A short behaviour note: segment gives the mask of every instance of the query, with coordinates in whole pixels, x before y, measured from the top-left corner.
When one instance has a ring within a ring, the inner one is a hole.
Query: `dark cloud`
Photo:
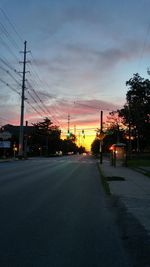
[[[9,103],[10,97],[10,95],[4,95],[0,94],[0,105],[1,107],[5,106],[8,101]]]
[[[126,40],[126,42],[118,44],[118,45],[107,48],[100,48],[98,49],[91,47],[87,44],[67,44],[62,47],[62,53],[57,53],[51,58],[44,59],[36,61],[39,66],[47,68],[50,74],[52,73],[57,76],[65,74],[69,76],[71,73],[79,75],[91,71],[91,76],[95,74],[98,70],[104,71],[110,69],[113,71],[112,67],[116,67],[118,63],[123,62],[127,62],[136,58],[140,55],[142,44],[142,42],[137,42],[131,39],[132,40]],[[144,52],[147,55],[150,51],[150,47],[147,46]]]

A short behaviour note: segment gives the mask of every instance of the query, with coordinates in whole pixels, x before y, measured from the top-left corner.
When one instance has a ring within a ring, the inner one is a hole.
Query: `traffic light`
[[[71,134],[69,130],[68,129],[67,136],[68,140],[71,136]]]
[[[82,132],[82,137],[85,138],[85,134],[83,129]]]

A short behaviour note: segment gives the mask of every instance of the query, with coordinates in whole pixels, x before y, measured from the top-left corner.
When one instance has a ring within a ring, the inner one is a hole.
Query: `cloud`
[[[20,121],[20,107],[16,107],[16,105],[14,104],[10,105],[12,104],[6,105],[5,101],[4,103],[0,105],[0,121],[2,125],[6,124],[10,123],[9,124],[13,123],[17,125],[19,125]]]
[[[141,47],[143,46],[142,42],[137,42],[131,39],[132,40],[127,40],[123,43],[119,43],[117,46],[113,45],[110,47],[102,48],[96,49],[98,48],[91,47],[87,44],[81,43],[83,44],[71,44],[69,43],[62,46],[60,48],[62,52],[61,53],[56,51],[52,57],[50,54],[50,57],[44,60],[38,60],[38,66],[46,68],[50,76],[62,78],[63,75],[68,76],[68,80],[70,76],[76,76],[80,77],[84,76],[88,79],[93,76],[93,80],[97,74],[100,75],[100,72],[104,72],[110,70],[113,72],[113,68],[117,67],[118,63],[126,63],[140,56]],[[150,52],[150,47],[147,47],[144,52],[146,54]],[[87,72],[87,77],[86,75]]]
[[[76,96],[85,97],[86,95],[92,98],[96,96],[101,99],[101,95],[112,95],[111,89],[113,84],[119,81],[119,76],[116,75],[122,63],[122,67],[140,57],[141,43],[137,42],[133,40],[128,40],[117,47],[104,48],[98,49],[91,47],[87,44],[67,44],[62,46],[62,52],[57,54],[57,52],[52,56],[47,54],[47,58],[43,59],[38,59],[37,63],[40,69],[44,69],[45,71],[41,71],[41,75],[44,75],[43,80],[47,79],[49,84],[49,88],[47,87],[48,94],[53,94],[53,90],[57,96]],[[148,48],[143,52],[149,53],[150,48]],[[122,85],[122,87],[125,83],[125,79]]]
[[[12,18],[21,29],[22,35],[26,36],[28,41],[29,47],[36,56],[36,62],[42,83],[37,79],[28,76],[27,79],[32,79],[31,83],[46,106],[50,109],[52,116],[59,120],[67,123],[67,113],[72,114],[74,121],[80,123],[80,118],[82,123],[91,121],[95,121],[95,117],[96,108],[105,110],[105,108],[114,109],[118,107],[109,102],[114,100],[113,96],[125,98],[122,88],[126,78],[135,66],[131,64],[140,58],[146,31],[145,27],[149,17],[144,15],[148,13],[148,7],[144,12],[140,9],[141,3],[133,1],[123,1],[116,0],[115,4],[109,1],[89,0],[78,1],[70,0],[57,1],[49,0],[41,1],[29,0],[22,2],[15,0],[13,2],[9,0],[6,5]],[[13,94],[6,93],[6,96],[2,93],[1,103],[9,104],[14,103],[20,108],[20,103]],[[33,110],[26,107],[31,119],[37,119]],[[143,55],[149,55],[150,48],[148,45],[143,48]],[[33,99],[29,98],[30,102],[37,108],[41,101],[36,98],[37,105]],[[110,99],[110,101],[98,100],[96,99]],[[77,100],[80,105],[73,104]],[[86,107],[92,105],[95,109]],[[4,87],[1,92],[7,91]],[[31,73],[35,70],[31,67]],[[64,102],[62,98],[68,99]],[[13,84],[9,77],[10,84]],[[6,75],[4,80],[7,81]],[[31,57],[28,53],[27,57]],[[55,100],[59,100],[59,103]]]
[[[50,112],[43,114],[43,118],[47,116],[51,119],[54,124],[59,125],[64,128],[65,127],[67,127],[68,114],[70,114],[71,122],[75,124],[81,125],[81,124],[85,125],[86,123],[87,122],[92,124],[98,124],[100,108],[104,108],[104,104],[106,110],[106,105],[107,103],[107,108],[108,109],[108,104],[109,104],[109,110],[111,111],[115,109],[115,111],[117,107],[108,102],[94,100],[94,99],[90,101],[88,100],[73,102],[73,100],[63,99],[58,99],[48,104],[47,105],[47,110]],[[25,107],[27,108],[26,113],[26,119],[31,121],[30,122],[36,121],[41,119],[37,113],[30,107],[29,108]],[[37,109],[38,106],[34,105],[35,108]],[[40,110],[38,107],[38,111],[40,112]],[[107,111],[107,113],[110,112],[107,109]]]
[[[52,122],[53,120],[53,115],[55,120],[59,121],[63,126],[67,128],[68,118],[68,113],[70,116],[70,121],[73,126],[75,124],[80,125],[84,125],[88,124],[95,125],[96,128],[99,123],[100,115],[100,111],[103,110],[105,117],[110,111],[115,110],[116,110],[120,107],[106,101],[102,101],[94,99],[90,100],[77,100],[75,103],[73,100],[69,99],[57,99],[56,102],[49,105],[48,108],[50,111]]]
[[[6,95],[0,94],[0,103],[1,107],[6,105],[7,101],[8,103],[11,97],[9,96],[11,95]]]

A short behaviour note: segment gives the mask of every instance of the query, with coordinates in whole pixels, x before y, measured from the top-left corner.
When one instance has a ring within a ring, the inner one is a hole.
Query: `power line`
[[[58,120],[54,117],[44,103],[40,98],[37,93],[33,88],[28,81],[27,82],[31,89],[31,92],[29,91],[28,89],[28,93],[33,100],[39,107],[42,111],[48,115],[48,117],[50,117],[54,118],[55,122],[58,124],[60,124]],[[40,104],[38,102],[35,98],[35,97],[30,93],[32,92],[34,93],[38,100],[39,100]],[[40,105],[41,103],[41,107]]]
[[[45,112],[49,114],[49,117],[52,117],[57,124],[61,125],[59,121],[58,120],[55,115],[53,115],[51,111],[49,109],[41,99],[36,91],[30,83],[31,82],[27,81],[31,89],[37,98],[40,102],[42,106],[42,110],[44,106]],[[30,67],[30,72],[33,76],[34,80],[34,83],[36,87],[40,87],[42,86],[42,88],[44,83],[46,87],[48,86],[46,82],[44,81],[46,80],[42,81],[37,71],[34,68],[34,72],[32,67],[32,70]],[[35,61],[33,57],[33,56],[31,51],[32,60],[35,64]],[[29,64],[33,67],[35,66],[33,64]],[[39,80],[39,84],[38,82]],[[40,85],[41,83],[41,86]]]
[[[81,106],[84,106],[89,108],[97,110],[101,110],[102,109],[106,111],[110,111],[110,109],[106,108],[108,109],[102,108],[98,107],[100,108],[93,106],[91,106],[86,104],[75,102],[73,103]]]
[[[47,87],[49,90],[49,86],[44,79],[44,82],[40,77],[36,69],[35,70],[35,66],[38,67],[35,60],[34,59],[32,52],[31,53],[32,61],[34,64],[35,65],[31,64],[30,65],[32,66],[31,73],[33,73],[34,78],[35,76],[34,83],[38,86],[38,88],[40,83],[43,89],[43,84],[46,89],[47,91]],[[31,88],[40,102],[41,104],[45,109],[48,114],[50,114],[50,117],[54,118],[54,119],[58,125],[59,124],[61,127],[61,124],[53,113],[53,112],[49,110],[45,104],[41,99],[37,93],[33,88],[31,85]],[[34,72],[33,70],[34,67]],[[39,80],[39,84],[38,82]],[[54,110],[54,107],[53,108]]]
[[[4,58],[0,57],[0,61],[11,70],[20,76],[21,76],[19,72],[10,65],[6,58],[5,59],[3,55],[3,57]]]
[[[61,124],[54,114],[53,113],[55,112],[50,111],[50,110],[41,99],[38,94],[37,92],[29,82],[27,83],[30,84],[30,87],[33,92],[37,98],[40,102],[43,108],[44,106],[46,113],[48,113],[57,124],[61,126]],[[34,78],[34,80],[35,86],[39,88],[40,87],[41,89],[41,85],[43,89],[43,87],[44,82],[47,87],[48,86],[46,82],[45,81],[43,82],[38,74],[39,73],[35,70],[34,72],[33,69],[31,69],[31,74],[33,74]],[[33,61],[34,62],[35,62],[34,58]],[[38,82],[39,80],[40,84]],[[33,54],[32,57],[33,59]],[[32,66],[34,66],[33,64]]]
[[[15,92],[19,95],[21,95],[20,92],[19,92],[8,83],[3,80],[0,78],[0,81],[8,87],[13,91]]]
[[[45,112],[45,111],[42,106],[39,105],[39,104],[30,92],[29,90],[27,91],[29,95],[38,106],[43,112],[44,114]]]
[[[2,36],[0,36],[1,41],[5,49],[7,47],[8,50],[10,54],[14,57],[17,62],[18,62],[18,59],[16,55],[10,47],[6,42],[7,41],[3,40]]]
[[[18,63],[19,61],[11,46],[10,45],[10,44],[14,46],[14,47],[18,49],[18,45],[14,37],[8,29],[8,27],[1,22],[0,23],[0,28],[3,35],[0,36],[0,39],[1,43],[6,50],[16,59]],[[20,86],[20,84],[17,79],[12,73],[12,71],[17,75],[20,77],[22,77],[22,75],[16,71],[16,69],[9,63],[8,59],[4,58],[5,57],[0,57],[0,60],[5,67],[4,68],[1,64],[0,68],[4,71]],[[5,19],[6,22],[7,20],[7,25],[11,26],[11,28],[17,37],[19,37],[19,39],[21,42],[22,44],[23,40],[22,37],[21,37],[13,23],[11,22],[6,13],[1,7],[0,10],[0,11],[3,15]],[[4,84],[4,85],[8,87],[16,93],[20,95],[22,95],[16,89],[3,79],[0,79],[0,82]],[[34,111],[42,117],[41,113],[27,101],[23,97],[22,99],[26,101],[31,107]],[[34,97],[29,93],[31,98],[35,101],[36,104],[39,104],[38,103]],[[38,74],[35,75],[38,76],[38,77],[41,83],[43,83],[42,82],[39,77]],[[43,106],[42,107],[41,106],[42,110],[45,113]],[[6,67],[10,69],[8,71],[6,68]],[[42,101],[39,102],[42,104]],[[36,96],[37,98],[37,93]],[[9,40],[9,44],[8,42]]]
[[[14,24],[13,22],[12,24],[12,20],[11,22],[8,16],[5,11],[1,8],[0,9],[0,10],[5,18],[8,22],[11,27],[18,37],[22,44],[23,40],[23,39],[16,29],[15,25]]]
[[[25,100],[30,107],[38,114],[39,114],[41,118],[43,118],[42,114],[30,103],[26,98]]]
[[[9,71],[4,68],[0,66],[0,70],[1,69],[7,73],[20,87],[21,85],[18,81]]]
[[[2,31],[2,33],[6,34],[5,35],[10,41],[14,46],[17,50],[19,46],[17,44],[15,40],[9,33],[3,24],[0,22],[0,26]]]
[[[35,68],[35,73],[37,77],[43,86],[44,83],[47,89],[48,87],[49,89],[49,86],[45,80],[44,81],[42,80],[41,79],[37,71],[36,70]],[[32,52],[31,53],[32,60],[35,65],[36,66],[37,66],[36,61],[34,59]]]
[[[12,55],[15,60],[17,59],[17,63],[19,61],[13,49],[12,50],[12,46],[18,49],[18,44],[16,40],[15,36],[19,37],[19,41],[23,42],[22,38],[16,29],[16,28],[9,18],[5,11],[1,8],[0,7],[0,12],[2,13],[6,23],[5,24],[1,22],[0,23],[0,28],[3,35],[0,36],[0,40],[2,45],[5,50],[9,51],[10,55]],[[37,92],[32,88],[31,92],[27,91],[30,97],[38,106],[42,112],[47,113],[45,114],[50,114],[50,117],[52,117],[56,123],[60,125],[60,123],[57,119],[55,115],[52,114],[52,113],[39,96]],[[43,88],[43,84],[46,89],[50,87],[49,86],[44,79],[44,81],[43,81],[38,73],[35,68],[37,65],[36,61],[35,61],[32,53],[31,52],[32,62],[34,63],[32,66],[31,71],[33,74],[34,79],[34,83],[39,87],[39,86]],[[1,56],[0,60],[3,64],[5,67],[1,66],[1,69],[4,71],[20,86],[20,84],[17,80],[17,79],[12,73],[13,70],[14,74],[19,75],[15,68],[13,68],[10,64],[8,60]],[[1,79],[1,82],[7,86],[12,90],[18,94],[20,95],[20,93],[11,86],[10,81],[9,83]],[[34,93],[36,97],[37,98],[34,97],[32,93]],[[36,108],[33,109],[37,112]],[[14,34],[12,36],[12,30]],[[9,70],[6,69],[6,67],[9,68]]]

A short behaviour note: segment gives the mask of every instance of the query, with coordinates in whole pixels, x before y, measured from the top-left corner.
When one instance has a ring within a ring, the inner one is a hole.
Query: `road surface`
[[[113,267],[130,267],[129,260],[123,248],[121,239],[118,232],[113,215],[108,205],[106,196],[101,185],[100,176],[95,159],[87,156],[81,156],[73,156],[54,158],[37,158],[0,164],[0,266],[5,267],[31,267]]]

